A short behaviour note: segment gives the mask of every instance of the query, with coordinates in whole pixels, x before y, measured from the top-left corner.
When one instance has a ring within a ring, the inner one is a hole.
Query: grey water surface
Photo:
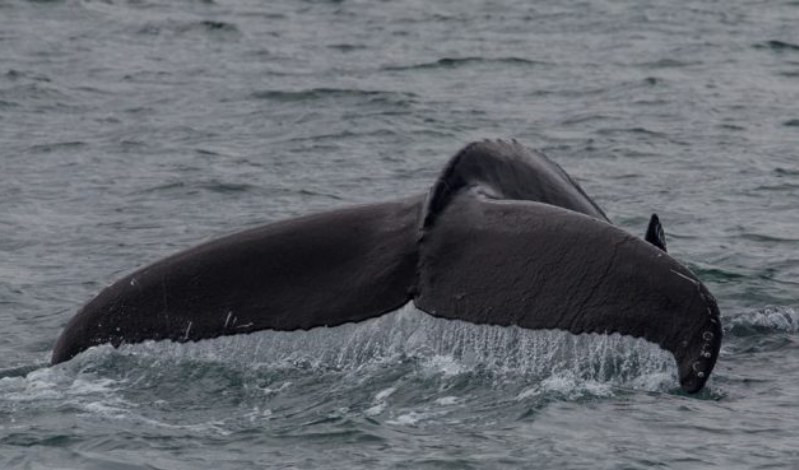
[[[0,0],[0,468],[40,469],[445,468],[799,468],[799,221],[799,1],[494,1]],[[483,138],[515,138],[550,155],[572,174],[620,226],[640,235],[654,210],[665,224],[670,252],[696,272],[720,301],[726,333],[721,357],[707,389],[693,397],[678,390],[672,357],[649,343],[617,336],[585,336],[473,325],[434,319],[410,307],[362,324],[292,333],[267,332],[184,345],[162,343],[94,348],[67,363],[48,368],[49,351],[64,324],[80,306],[117,277],[162,257],[220,235],[280,219],[349,204],[390,199],[427,190],[444,162],[467,142]]]

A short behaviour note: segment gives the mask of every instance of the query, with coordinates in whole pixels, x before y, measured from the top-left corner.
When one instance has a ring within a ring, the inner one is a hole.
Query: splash
[[[777,333],[795,333],[799,332],[799,314],[792,308],[768,306],[761,309],[744,313],[731,318],[727,323],[727,328],[728,332],[735,336],[742,337],[757,335],[765,335]]]
[[[295,428],[298,423],[334,422],[365,419],[381,421],[391,426],[422,427],[449,420],[460,422],[487,416],[514,414],[525,417],[552,401],[573,401],[611,397],[631,391],[669,391],[678,388],[673,356],[645,340],[617,335],[575,335],[567,332],[481,325],[432,317],[409,305],[393,313],[361,323],[293,332],[266,331],[192,343],[148,342],[115,349],[107,345],[89,349],[67,363],[0,380],[0,390],[15,407],[56,409],[67,406],[88,421],[122,420],[162,431],[178,429],[222,435],[265,425]],[[208,413],[208,402],[216,404],[214,413]]]
[[[428,315],[409,304],[396,312],[358,324],[349,324],[332,328],[322,327],[307,331],[281,332],[268,331],[185,344],[154,342],[125,346],[113,354],[152,358],[157,361],[189,361],[220,362],[241,367],[267,367],[274,370],[356,371],[409,363],[422,375],[459,376],[466,374],[482,374],[497,378],[542,381],[566,372],[577,381],[594,381],[620,387],[648,388],[653,382],[645,377],[667,375],[674,381],[674,362],[672,356],[652,343],[616,334],[608,335],[591,334],[575,335],[564,331],[548,330],[534,331],[516,327],[477,325],[457,320],[445,320]]]

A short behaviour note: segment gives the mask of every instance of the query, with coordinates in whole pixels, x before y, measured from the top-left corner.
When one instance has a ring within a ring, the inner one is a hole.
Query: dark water
[[[799,3],[791,1],[657,2],[281,1],[0,1],[0,353],[0,467],[33,469],[362,468],[791,468],[799,466],[799,340],[799,293]],[[56,368],[44,367],[59,330],[79,306],[121,274],[212,237],[281,218],[353,203],[393,198],[426,190],[445,160],[472,139],[512,136],[549,154],[571,172],[619,225],[640,234],[652,210],[664,221],[671,252],[697,272],[720,301],[727,333],[720,360],[707,390],[689,397],[677,390],[671,358],[650,344],[619,337],[582,336],[442,322],[408,308],[373,322],[305,333],[262,333],[190,345],[147,344],[115,350],[100,347]]]

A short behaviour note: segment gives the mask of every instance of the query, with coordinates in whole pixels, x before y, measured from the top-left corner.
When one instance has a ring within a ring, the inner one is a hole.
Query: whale
[[[666,252],[665,234],[657,215],[653,215],[642,239],[611,223],[606,214],[559,165],[540,152],[528,148],[516,141],[486,140],[467,144],[448,161],[428,192],[389,201],[353,206],[271,223],[200,244],[132,272],[105,288],[70,318],[54,345],[51,361],[55,366],[94,346],[110,343],[113,347],[150,340],[194,341],[264,330],[291,331],[359,322],[395,311],[410,302],[431,316],[480,324],[563,330],[576,334],[619,334],[645,339],[674,355],[680,387],[689,394],[704,388],[718,357],[723,334],[717,301],[696,275]]]

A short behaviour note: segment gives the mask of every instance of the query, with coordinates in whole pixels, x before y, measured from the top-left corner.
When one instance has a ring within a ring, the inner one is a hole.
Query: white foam
[[[48,367],[35,370],[23,377],[7,377],[0,380],[0,391],[6,401],[29,402],[52,400],[65,400],[71,398],[90,396],[105,396],[113,394],[119,387],[119,382],[105,378],[97,378],[83,374],[74,375],[66,368]]]
[[[365,414],[369,416],[376,416],[382,413],[386,409],[387,405],[386,401],[390,396],[396,392],[397,388],[395,387],[389,387],[378,392],[375,396],[373,400],[374,405],[364,411]]]
[[[410,413],[403,414],[393,419],[386,421],[387,424],[398,425],[416,425],[420,421],[428,418],[431,416],[429,413],[409,412]]]
[[[799,332],[799,314],[792,308],[768,306],[767,307],[754,311],[744,313],[734,317],[729,320],[730,329],[734,332],[779,332],[794,333]]]
[[[460,402],[460,398],[453,396],[444,396],[446,397],[442,397],[435,400],[435,403],[442,406],[449,406],[457,404]]]
[[[411,364],[422,374],[449,377],[479,371],[516,380],[520,377],[540,381],[567,370],[580,380],[614,384],[651,383],[636,378],[653,373],[667,373],[676,378],[676,368],[671,354],[644,340],[619,335],[573,334],[564,331],[540,330],[472,324],[467,322],[434,318],[409,304],[395,312],[360,323],[290,332],[263,331],[247,335],[236,335],[193,343],[150,342],[125,346],[113,354],[148,357],[155,361],[206,361],[236,364],[249,368],[265,367],[271,370],[316,370],[357,371],[384,367],[388,364]],[[270,387],[263,393],[276,393]],[[109,354],[108,349],[94,354]]]
[[[250,423],[260,422],[266,419],[270,419],[273,414],[272,410],[268,408],[262,409],[258,406],[255,406],[251,411],[244,416]]]
[[[395,392],[396,392],[396,387],[391,387],[378,392],[375,396],[375,401],[383,401]]]
[[[455,376],[465,372],[469,369],[465,364],[451,355],[440,355],[436,354],[426,359],[422,364],[423,368],[427,373],[436,375],[440,374],[444,376]]]
[[[381,402],[365,410],[364,413],[369,416],[376,416],[382,413],[386,408],[387,404],[385,402]]]

